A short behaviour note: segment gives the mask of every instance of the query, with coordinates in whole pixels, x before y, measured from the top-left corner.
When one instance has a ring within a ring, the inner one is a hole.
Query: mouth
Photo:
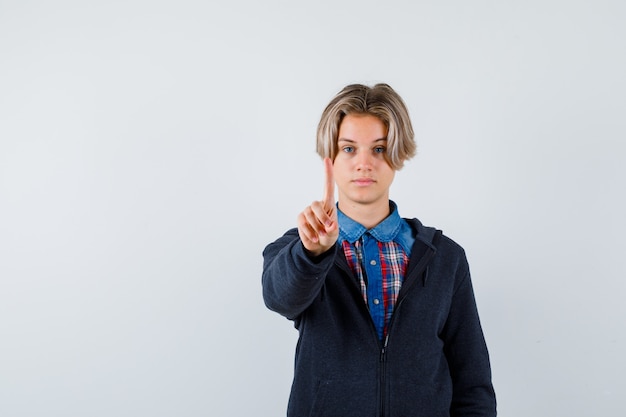
[[[374,184],[375,182],[376,181],[371,178],[357,178],[352,181],[355,185],[360,186],[368,186]]]

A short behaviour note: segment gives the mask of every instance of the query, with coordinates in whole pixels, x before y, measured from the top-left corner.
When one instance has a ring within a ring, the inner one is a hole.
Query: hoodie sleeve
[[[262,278],[263,298],[267,307],[291,320],[295,320],[299,316],[310,306],[320,292],[328,272],[333,265],[337,249],[337,245],[322,255],[313,258],[308,255],[300,239],[296,229],[291,229],[280,238],[267,246],[263,252],[264,260]]]
[[[464,267],[459,272],[461,277],[457,283],[453,296],[448,318],[443,335],[445,345],[444,349],[448,362],[453,385],[453,395],[450,416],[455,417],[467,416],[496,417],[496,400],[491,378],[491,370],[488,352],[480,322],[476,304],[467,261],[463,259]]]

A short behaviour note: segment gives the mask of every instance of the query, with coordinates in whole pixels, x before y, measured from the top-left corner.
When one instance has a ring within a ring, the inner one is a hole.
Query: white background
[[[440,228],[467,249],[491,360],[501,416],[622,416],[626,366],[625,250],[626,8],[624,1],[483,1],[221,1],[56,1],[0,0],[0,416],[284,416],[297,334],[290,322],[264,308],[260,282],[263,247],[294,225],[297,212],[322,194],[322,165],[314,151],[315,129],[322,110],[335,93],[348,83],[388,82],[404,97],[413,119],[420,153],[397,176],[391,192],[403,215]]]

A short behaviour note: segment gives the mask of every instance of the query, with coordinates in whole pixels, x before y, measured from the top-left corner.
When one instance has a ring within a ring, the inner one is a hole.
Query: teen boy
[[[402,219],[394,202],[389,199],[389,189],[396,171],[415,154],[414,134],[406,107],[397,93],[385,83],[373,86],[349,85],[339,92],[323,112],[317,134],[317,151],[324,159],[326,182],[322,201],[315,201],[298,216],[297,226],[264,249],[263,298],[268,307],[293,321],[299,331],[293,384],[287,414],[291,417],[320,416],[353,417],[464,416],[496,416],[496,406],[488,355],[475,303],[468,265],[463,249],[436,229],[424,226],[416,219]],[[335,205],[335,183],[338,190],[338,201]]]

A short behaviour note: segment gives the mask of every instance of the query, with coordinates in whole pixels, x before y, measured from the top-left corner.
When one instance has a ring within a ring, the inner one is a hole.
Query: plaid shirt
[[[363,298],[368,308],[379,337],[382,341],[386,337],[387,329],[404,277],[410,254],[410,249],[414,241],[413,231],[406,221],[399,216],[396,204],[390,201],[390,215],[373,229],[368,230],[363,226],[348,217],[339,210],[340,241],[349,265],[358,280]]]

